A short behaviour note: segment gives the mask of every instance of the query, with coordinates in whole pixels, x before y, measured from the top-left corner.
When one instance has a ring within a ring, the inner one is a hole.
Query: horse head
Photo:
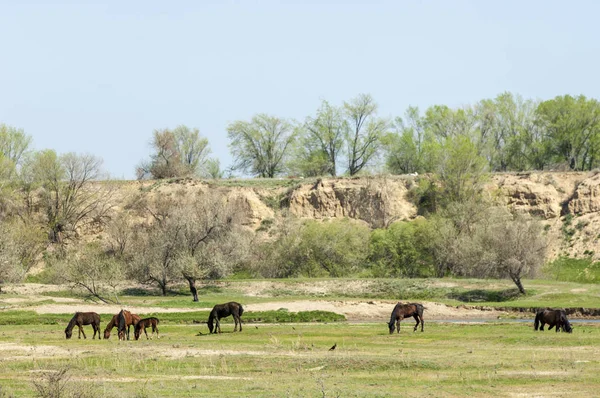
[[[69,328],[66,328],[65,331],[66,339],[70,339],[72,336],[72,330],[69,330]]]
[[[104,334],[104,339],[109,339],[110,337],[110,331],[109,329],[105,329]]]
[[[394,330],[394,321],[390,321],[389,323],[385,323],[388,325],[390,335],[391,334],[393,334]]]
[[[206,322],[210,333],[212,333],[214,328],[213,322],[208,321]]]

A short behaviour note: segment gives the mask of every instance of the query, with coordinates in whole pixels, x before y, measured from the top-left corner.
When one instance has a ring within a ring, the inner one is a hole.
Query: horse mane
[[[115,326],[115,317],[113,316],[110,321],[106,326],[105,331],[111,331]]]
[[[79,313],[75,313],[71,320],[69,322],[65,330],[72,330],[74,327],[76,323],[77,319],[77,317]]]

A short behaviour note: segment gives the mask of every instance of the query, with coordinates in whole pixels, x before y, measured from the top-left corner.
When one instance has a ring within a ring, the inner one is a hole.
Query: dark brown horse
[[[118,318],[119,314],[115,314],[107,325],[104,332],[104,339],[109,339],[111,332],[114,327],[118,327]],[[125,325],[128,327],[127,336],[129,336],[129,328],[131,325],[135,326],[140,319],[139,315],[133,314],[126,310],[124,311],[126,322],[132,322]],[[129,314],[130,318],[126,315]]]
[[[547,309],[545,310],[541,310],[536,313],[534,324],[534,328],[537,332],[539,326],[539,330],[543,331],[545,323],[549,324],[548,331],[555,327],[555,331],[558,332],[562,329],[565,332],[572,333],[572,328],[567,318],[564,310],[551,310]]]
[[[232,315],[235,323],[234,332],[236,331],[239,323],[239,331],[242,332],[242,324],[241,317],[244,310],[241,304],[234,302],[227,302],[229,303],[215,305],[210,313],[207,323],[210,333],[221,333],[220,323],[220,319]]]
[[[150,317],[148,318],[142,319],[138,321],[134,328],[134,334],[135,340],[138,340],[140,336],[142,331],[144,332],[148,340],[149,337],[147,333],[146,328],[152,326],[152,334],[150,339],[153,337],[155,330],[157,335],[157,340],[159,337],[159,332],[158,327],[159,319],[154,317]]]
[[[416,303],[404,304],[398,302],[394,308],[392,312],[390,320],[388,324],[389,328],[389,333],[392,334],[394,330],[394,323],[396,326],[397,332],[400,333],[400,323],[402,319],[407,318],[412,316],[416,320],[416,324],[413,331],[416,331],[420,322],[421,325],[421,331],[423,332],[424,323],[423,318],[423,313],[424,307],[420,304]]]
[[[100,318],[98,314],[94,312],[76,312],[73,317],[68,324],[65,330],[66,339],[70,339],[72,336],[72,331],[76,324],[79,328],[79,340],[82,333],[86,340],[86,336],[82,326],[85,325],[92,325],[94,332],[93,338],[94,340],[97,332],[100,340]]]

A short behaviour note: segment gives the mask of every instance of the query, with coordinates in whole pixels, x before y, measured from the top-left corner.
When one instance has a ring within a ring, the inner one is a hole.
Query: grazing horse
[[[220,323],[220,319],[232,315],[235,323],[234,332],[236,331],[239,323],[239,331],[242,332],[242,324],[241,317],[244,310],[241,304],[234,302],[227,302],[229,303],[215,305],[210,313],[207,323],[210,333],[221,333]],[[216,320],[216,326],[214,324]]]
[[[138,321],[134,328],[134,334],[135,340],[138,340],[140,336],[142,331],[144,332],[148,340],[149,337],[147,333],[146,328],[152,326],[152,334],[150,339],[153,337],[155,330],[157,335],[157,340],[159,337],[159,332],[158,327],[159,319],[154,317],[150,317],[148,318],[142,319]]]
[[[94,332],[93,338],[94,340],[97,332],[100,340],[100,318],[98,314],[94,312],[76,312],[73,317],[68,324],[65,330],[66,339],[70,339],[72,336],[72,330],[76,324],[79,328],[79,340],[81,337],[82,332],[85,340],[86,336],[82,326],[85,325],[92,325]]]
[[[539,330],[544,331],[544,326],[547,322],[549,325],[548,330],[550,330],[554,327],[556,327],[555,331],[559,332],[561,328],[564,332],[572,333],[572,328],[567,318],[564,310],[551,310],[547,309],[545,310],[541,310],[536,313],[534,324],[534,328],[537,332],[539,326]]]
[[[388,324],[389,329],[389,333],[392,334],[394,330],[394,324],[396,324],[396,328],[398,333],[400,332],[400,323],[402,319],[407,318],[412,316],[416,320],[416,324],[413,331],[416,331],[420,322],[421,325],[421,331],[423,332],[424,323],[423,318],[423,312],[424,308],[422,304],[415,303],[405,304],[398,302],[394,308],[392,312],[390,320]]]
[[[126,310],[124,310],[124,314],[128,329],[127,330],[127,336],[129,336],[129,328],[131,325],[135,326],[140,319],[139,315],[133,314]],[[107,325],[104,332],[104,339],[109,339],[112,330],[116,325],[118,328],[118,318],[119,314],[115,314]]]

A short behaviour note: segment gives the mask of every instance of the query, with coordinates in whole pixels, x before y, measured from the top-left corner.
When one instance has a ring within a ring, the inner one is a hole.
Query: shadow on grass
[[[520,296],[520,293],[518,289],[514,288],[515,289],[495,290],[489,290],[477,289],[459,292],[453,292],[448,294],[447,297],[453,299],[463,302],[502,302],[514,300]]]

